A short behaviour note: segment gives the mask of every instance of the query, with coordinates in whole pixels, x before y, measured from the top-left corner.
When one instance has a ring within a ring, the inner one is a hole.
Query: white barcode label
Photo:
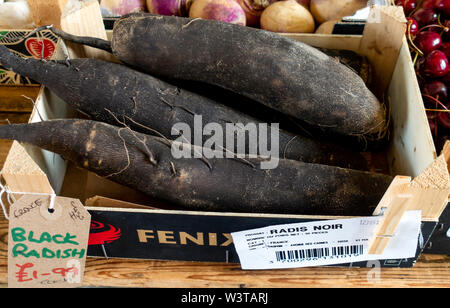
[[[380,217],[368,217],[334,220],[326,220],[302,223],[272,226],[245,231],[232,233],[233,241],[243,269],[260,269],[283,268],[339,264],[363,261],[389,259],[397,259],[415,257],[421,221],[421,211],[407,211],[401,220],[394,235],[382,255],[368,255],[368,245]]]
[[[327,258],[355,256],[364,255],[364,245],[352,245],[350,246],[342,246],[327,248],[329,247],[311,249],[295,250],[291,250],[275,251],[276,262],[289,262],[300,261],[317,260],[321,258]]]

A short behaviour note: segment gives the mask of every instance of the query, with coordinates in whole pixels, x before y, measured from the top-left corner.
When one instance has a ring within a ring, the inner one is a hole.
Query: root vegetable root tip
[[[104,40],[99,38],[82,36],[78,36],[70,34],[62,30],[52,27],[48,28],[56,35],[65,40],[73,42],[78,44],[85,45],[99,49],[107,52],[112,53],[111,41]]]

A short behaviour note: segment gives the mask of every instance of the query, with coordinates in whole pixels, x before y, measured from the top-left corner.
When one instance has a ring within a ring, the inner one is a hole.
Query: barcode
[[[327,257],[335,257],[342,256],[359,255],[363,254],[364,249],[362,245],[352,245],[348,246],[343,246],[318,248],[297,250],[293,250],[277,251],[275,253],[277,262],[288,261],[298,261],[312,259],[317,259]]]

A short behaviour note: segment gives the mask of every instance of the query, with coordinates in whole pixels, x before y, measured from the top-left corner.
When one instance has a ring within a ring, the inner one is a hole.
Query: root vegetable
[[[291,160],[280,160],[278,167],[270,170],[262,170],[257,167],[263,158],[248,158],[245,162],[240,159],[215,158],[206,160],[191,158],[174,159],[171,153],[171,143],[163,139],[134,132],[126,128],[119,128],[103,123],[85,120],[69,120],[65,119],[28,124],[0,126],[0,138],[13,140],[34,145],[59,154],[68,160],[101,176],[143,192],[153,197],[165,200],[192,210],[274,213],[287,213],[325,215],[370,215],[392,180],[390,176],[320,165],[303,163]]]
[[[318,48],[318,49],[334,59],[345,65],[350,68],[358,74],[363,80],[365,84],[370,85],[372,80],[372,67],[369,62],[367,58],[359,55],[353,51],[332,49]]]
[[[279,0],[236,0],[241,6],[244,10],[246,14],[246,25],[251,26],[255,26],[259,24],[261,14],[269,5]]]
[[[4,46],[0,46],[0,63],[9,69],[45,85],[58,96],[71,106],[95,120],[119,125],[118,120],[137,130],[145,133],[156,132],[170,139],[179,137],[171,135],[172,128],[175,124],[180,122],[188,124],[193,130],[195,123],[194,115],[201,115],[203,123],[219,123],[225,132],[227,123],[241,123],[245,125],[252,123],[262,122],[210,99],[182,89],[148,75],[134,70],[124,65],[93,59],[74,59],[69,62],[56,62],[22,58],[13,54]],[[364,158],[357,152],[349,151],[331,143],[316,141],[281,130],[279,134],[279,152],[281,157],[342,167],[367,170],[367,164]],[[245,144],[250,145],[249,136],[246,136]],[[204,137],[202,144],[208,137]]]
[[[269,107],[332,133],[355,136],[379,135],[386,130],[385,109],[356,73],[314,48],[302,43],[268,31],[202,19],[191,19],[169,16],[157,16],[149,14],[133,14],[120,19],[115,23],[111,47],[114,53],[122,62],[153,75],[174,79],[197,81],[216,85],[252,99]],[[94,43],[89,46],[99,47]],[[55,32],[62,35],[60,31]]]
[[[310,1],[311,0],[296,0],[297,2],[306,8],[309,9]]]
[[[244,26],[246,25],[246,16],[244,11],[242,7],[234,0],[195,0],[191,7],[189,11],[189,18],[197,18],[214,20]]]
[[[358,10],[363,8],[367,6],[367,0],[310,0],[310,10],[316,21],[319,24],[326,22],[326,21],[340,19],[343,17],[352,15]]]
[[[317,34],[332,34],[336,23],[340,21],[338,20],[331,20],[323,23],[318,27],[317,28],[315,32]]]
[[[190,7],[193,1],[194,0],[147,0],[147,7],[149,12],[152,13],[162,15],[173,16],[171,15],[178,16],[187,16],[189,12]]]
[[[294,0],[289,0],[287,1],[281,1],[273,3],[266,9],[264,11],[261,16],[261,28],[269,31],[291,33],[312,33],[315,29],[314,19],[310,12],[303,6]]]

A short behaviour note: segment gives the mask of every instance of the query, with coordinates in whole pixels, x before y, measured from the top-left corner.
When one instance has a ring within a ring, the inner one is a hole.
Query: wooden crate
[[[430,235],[445,205],[449,194],[448,165],[450,154],[447,150],[443,156],[437,157],[406,40],[404,39],[405,21],[402,11],[393,7],[374,8],[375,13],[370,16],[363,36],[296,34],[285,34],[290,38],[304,42],[316,47],[351,50],[368,57],[375,69],[376,93],[389,99],[392,125],[391,141],[386,152],[390,173],[394,175],[402,175],[399,186],[391,187],[380,205],[396,207],[390,203],[393,196],[400,191],[408,190],[418,195],[418,201],[413,203],[408,210],[418,209],[423,210],[422,220],[430,223],[426,235]],[[90,205],[89,210],[98,217],[107,219],[107,215],[125,216],[124,213],[149,217],[155,214],[172,221],[175,216],[213,218],[221,215],[214,213],[171,210],[171,205],[156,203],[139,193],[96,176],[88,172],[68,166],[58,155],[27,146],[25,152],[19,144],[14,144],[8,156],[3,172],[3,176],[11,191],[50,193],[53,189],[57,194],[79,198]],[[30,122],[71,116],[74,112],[46,88],[42,88],[36,100],[37,107],[33,111]],[[227,225],[227,218],[245,217],[258,223],[265,223],[279,219],[286,221],[306,221],[338,218],[332,217],[287,215],[242,214],[224,213],[223,225]],[[441,174],[444,183],[440,186],[429,180],[430,165],[434,174]],[[162,210],[154,210],[142,207],[136,204],[143,204],[166,209]],[[221,261],[229,261],[227,256]],[[417,180],[411,184],[413,178]]]

